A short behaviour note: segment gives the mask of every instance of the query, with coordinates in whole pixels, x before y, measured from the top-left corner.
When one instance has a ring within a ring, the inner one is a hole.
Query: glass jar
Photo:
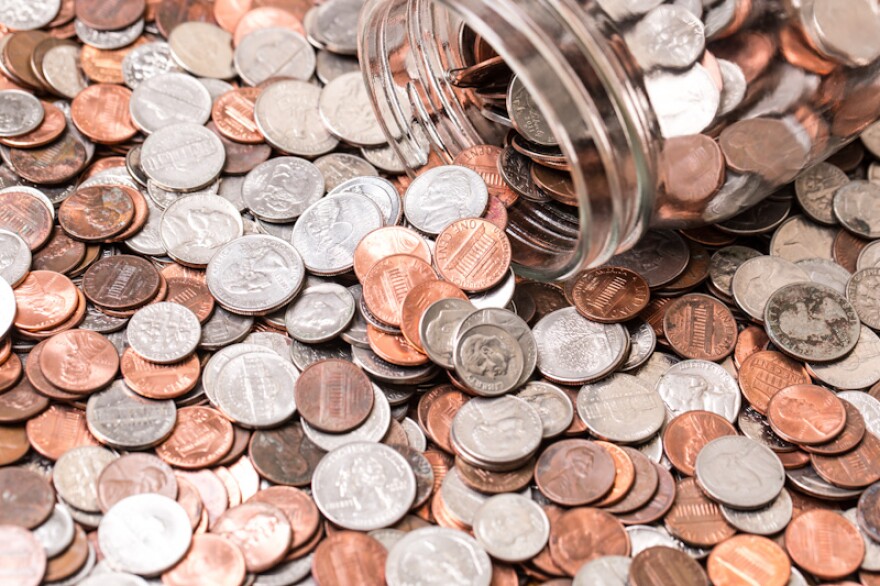
[[[360,58],[375,109],[389,141],[412,176],[432,166],[451,163],[457,154],[477,144],[509,145],[532,158],[527,164],[559,183],[571,201],[547,201],[546,189],[520,198],[507,210],[516,271],[529,278],[558,279],[603,262],[635,243],[648,228],[688,228],[723,221],[755,205],[806,168],[841,148],[880,115],[880,11],[875,0],[675,0],[663,5],[661,0],[366,0],[361,17]],[[523,173],[522,158],[501,163],[509,174]],[[503,82],[523,85],[516,98],[508,91],[505,112]],[[539,138],[542,129],[553,136],[543,144],[522,137]],[[521,109],[518,122],[509,107]]]

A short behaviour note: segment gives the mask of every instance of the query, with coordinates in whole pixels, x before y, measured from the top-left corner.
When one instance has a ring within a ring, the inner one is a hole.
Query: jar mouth
[[[473,145],[500,142],[503,132],[479,112],[468,92],[451,85],[448,72],[464,66],[458,32],[464,22],[506,61],[543,113],[569,166],[578,206],[574,208],[553,204],[541,215],[532,208],[547,204],[521,201],[510,209],[508,232],[514,251],[514,269],[524,277],[543,280],[562,280],[584,268],[602,264],[620,250],[637,242],[652,216],[659,132],[631,56],[611,23],[596,7],[569,0],[491,0],[369,0],[363,9],[360,44],[363,71],[378,116],[392,145],[412,174],[433,164],[450,162],[457,153]],[[559,214],[569,214],[578,226],[575,235]]]

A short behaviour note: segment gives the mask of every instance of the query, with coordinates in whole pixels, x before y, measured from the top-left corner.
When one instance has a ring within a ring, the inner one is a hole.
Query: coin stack
[[[359,0],[141,1],[0,0],[0,85],[0,496],[0,581],[5,585],[447,585],[801,585],[825,581],[880,585],[880,223],[880,124],[832,159],[812,167],[757,208],[715,226],[683,231],[651,231],[633,248],[560,284],[519,279],[510,268],[517,244],[507,230],[507,209],[539,183],[554,223],[570,212],[571,197],[528,172],[520,149],[479,144],[409,180],[376,121],[355,60]],[[494,88],[507,96],[518,92],[516,81]]]

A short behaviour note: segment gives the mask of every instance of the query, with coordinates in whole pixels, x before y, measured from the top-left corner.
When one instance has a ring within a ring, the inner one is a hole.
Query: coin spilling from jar
[[[512,273],[523,235],[507,228],[507,217],[542,192],[539,211],[560,230],[544,248],[559,252],[578,228],[568,220],[571,193],[535,136],[512,136],[510,149],[478,145],[410,180],[372,113],[355,60],[358,1],[92,1],[0,1],[0,21],[9,31],[0,42],[0,157],[0,573],[7,584],[322,584],[735,584],[880,583],[880,249],[876,127],[833,159],[812,167],[758,208],[712,227],[650,232],[634,248],[560,283],[534,283]],[[539,114],[509,78],[504,85],[523,135]],[[477,77],[472,70],[454,79],[463,86]]]

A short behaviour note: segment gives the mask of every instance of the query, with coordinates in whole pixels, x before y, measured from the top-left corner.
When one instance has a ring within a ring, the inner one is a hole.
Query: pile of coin
[[[0,144],[0,540],[0,582],[15,585],[464,584],[779,585],[851,580],[880,585],[880,328],[877,163],[864,161],[866,150],[880,160],[880,125],[827,163],[820,163],[756,208],[714,227],[651,232],[632,249],[563,283],[528,282],[512,272],[518,242],[506,224],[522,189],[509,172],[516,150],[478,145],[410,180],[379,131],[354,60],[358,0],[244,2],[183,0],[90,2],[2,0],[0,22],[12,31],[0,39]],[[539,208],[557,219],[571,212],[559,197]]]

